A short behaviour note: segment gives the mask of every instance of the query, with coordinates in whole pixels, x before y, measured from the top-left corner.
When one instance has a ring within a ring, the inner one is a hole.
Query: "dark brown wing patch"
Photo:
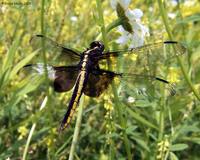
[[[112,81],[115,76],[115,73],[113,72],[106,71],[98,69],[99,70],[94,70],[93,72],[89,74],[89,78],[88,79],[87,84],[84,89],[84,91],[83,91],[85,95],[92,97],[96,97],[100,96],[108,87],[110,83],[111,84]]]
[[[78,73],[78,67],[74,66],[64,66],[62,67],[54,67],[55,73],[55,79],[53,84],[54,86],[54,90],[57,92],[64,92],[68,91],[72,89],[75,83]]]

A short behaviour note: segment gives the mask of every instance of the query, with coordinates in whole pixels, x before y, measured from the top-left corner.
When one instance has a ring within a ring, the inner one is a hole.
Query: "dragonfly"
[[[103,42],[97,41],[93,41],[85,50],[81,52],[75,49],[65,47],[50,38],[43,35],[36,35],[31,38],[30,43],[34,49],[41,49],[41,43],[43,40],[43,46],[48,53],[53,56],[48,58],[53,60],[57,59],[60,64],[59,66],[54,65],[45,65],[49,80],[51,80],[53,89],[57,92],[65,92],[73,90],[66,112],[60,126],[60,131],[61,131],[68,127],[81,98],[83,94],[87,96],[96,98],[103,94],[104,91],[108,89],[109,85],[116,79],[126,88],[120,92],[127,91],[131,91],[135,89],[135,85],[144,84],[148,87],[153,87],[158,83],[164,83],[171,96],[175,94],[175,90],[173,86],[169,81],[162,78],[163,73],[162,70],[162,66],[172,64],[176,56],[180,56],[186,52],[186,48],[180,43],[176,41],[170,41],[158,42],[134,48],[120,49],[105,51]],[[28,64],[23,68],[28,68],[35,71],[40,75],[45,73],[44,63],[36,63],[34,64]],[[151,68],[155,68],[152,71]]]

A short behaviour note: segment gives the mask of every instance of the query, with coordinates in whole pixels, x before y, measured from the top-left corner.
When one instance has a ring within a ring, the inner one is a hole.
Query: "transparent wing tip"
[[[163,43],[168,44],[173,44],[173,45],[175,48],[177,52],[176,56],[177,55],[181,55],[186,53],[187,49],[182,43],[175,41],[166,41]]]
[[[169,94],[170,96],[174,96],[176,93],[175,84],[174,83],[170,83],[168,87]]]
[[[179,43],[176,45],[176,46],[178,53],[178,55],[181,55],[186,53],[187,49],[186,47]]]
[[[35,47],[39,47],[41,45],[38,43],[42,43],[41,42],[40,40],[45,36],[38,34],[36,35],[34,35],[30,38],[29,43],[30,45],[34,46],[35,44]],[[39,37],[39,38],[38,39],[38,37]]]

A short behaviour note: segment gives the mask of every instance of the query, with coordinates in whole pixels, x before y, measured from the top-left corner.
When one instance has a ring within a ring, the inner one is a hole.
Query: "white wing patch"
[[[45,69],[44,66],[45,68],[44,64],[40,63],[37,64],[32,67],[34,71],[35,70],[39,75],[43,75],[45,73]],[[56,78],[55,75],[55,71],[53,67],[49,65],[47,65],[48,78],[51,80],[54,80]]]

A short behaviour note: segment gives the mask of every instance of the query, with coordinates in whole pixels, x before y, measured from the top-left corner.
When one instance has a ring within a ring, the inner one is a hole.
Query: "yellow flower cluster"
[[[18,138],[18,140],[20,140],[24,138],[28,133],[28,129],[24,126],[20,126],[18,129],[18,131],[20,134]]]
[[[199,4],[198,0],[194,0],[190,1],[186,1],[181,7],[181,12],[183,15],[183,17],[185,17],[199,13],[200,7],[200,2]]]
[[[49,147],[49,146],[53,145],[53,143],[57,140],[54,138],[51,137],[53,136],[48,136],[43,139],[43,140],[45,144]],[[52,128],[51,130],[51,134],[57,135],[55,134],[59,133],[57,132],[57,128]]]
[[[76,15],[79,15],[86,12],[86,11],[90,10],[90,6],[92,8],[96,7],[96,1],[91,1],[88,5],[88,2],[86,2],[83,0],[77,0],[74,11],[75,11]]]
[[[55,12],[59,10],[59,5],[58,1],[52,1],[51,5],[49,9],[50,16],[51,14],[52,16],[56,13]]]
[[[132,61],[136,61],[138,56],[137,54],[132,54],[130,58],[131,58]]]
[[[47,146],[51,146],[52,142],[52,139],[51,138],[47,138],[46,137],[45,142]]]
[[[165,140],[163,140],[157,144],[158,148],[157,160],[158,159],[162,159],[162,156],[163,158],[167,151],[168,153],[170,145],[170,144],[167,136],[163,139]]]
[[[113,111],[113,106],[111,102],[108,102],[104,104],[104,108],[108,111]]]
[[[171,68],[170,66],[169,71],[167,78],[169,82],[170,81],[172,83],[177,83],[181,80],[179,79],[180,77],[180,70],[176,68],[172,67]]]

